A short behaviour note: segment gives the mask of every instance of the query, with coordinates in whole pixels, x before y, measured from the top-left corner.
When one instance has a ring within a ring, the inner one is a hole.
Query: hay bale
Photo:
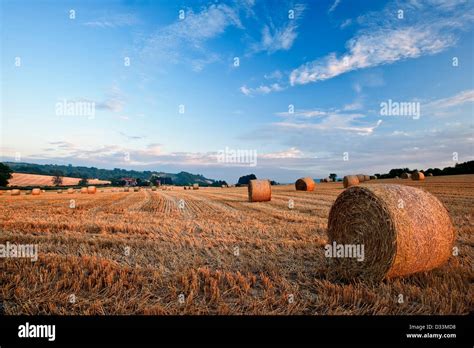
[[[94,194],[98,191],[97,190],[95,186],[88,186],[87,189],[87,193],[90,194]]]
[[[129,187],[125,187],[123,190],[123,192],[129,192]]]
[[[433,176],[433,173],[429,173],[427,174],[425,175],[427,176],[431,176],[429,177]]]
[[[139,192],[140,188],[138,187],[134,187],[133,191],[135,192]]]
[[[411,174],[409,173],[402,173],[401,176],[402,179],[409,179],[411,176]]]
[[[375,176],[370,176],[370,180],[377,180],[377,177]]]
[[[295,186],[296,190],[307,191],[313,191],[315,187],[315,183],[313,179],[310,177],[299,178],[295,183]]]
[[[259,180],[253,179],[255,180],[250,180],[248,187],[248,196],[250,202],[256,202],[271,201],[271,185],[269,180]]]
[[[371,180],[369,175],[364,175],[364,181],[370,181]]]
[[[360,184],[359,183],[359,181],[358,176],[354,175],[347,175],[349,176],[344,176],[343,180],[343,184],[344,188],[346,188]]]
[[[72,188],[68,188],[67,193],[69,194],[73,194],[74,193],[74,189]]]
[[[199,185],[200,184],[197,183],[193,184],[193,188],[192,186],[193,190],[198,190],[199,189]]]
[[[157,189],[154,185],[151,189],[152,191],[156,191]]]
[[[415,172],[411,175],[411,179],[417,181],[425,180],[425,178],[424,173],[420,172]]]
[[[40,195],[41,193],[41,189],[37,188],[34,188],[31,192],[32,195]]]
[[[345,245],[364,245],[364,258],[362,262],[352,257],[332,258],[332,268],[341,279],[358,279],[376,281],[433,269],[445,263],[450,257],[455,239],[455,231],[446,208],[436,197],[422,190],[405,185],[387,184],[375,184],[368,186],[357,186],[349,188],[340,194],[331,208],[328,221],[328,234],[330,246],[334,243]]]
[[[32,191],[31,190],[27,190],[26,192],[25,190],[25,195],[31,195]]]
[[[358,174],[356,175],[359,181],[359,183],[361,183],[365,181],[365,175],[361,174]]]
[[[62,194],[62,189],[58,189],[57,192],[58,194]]]

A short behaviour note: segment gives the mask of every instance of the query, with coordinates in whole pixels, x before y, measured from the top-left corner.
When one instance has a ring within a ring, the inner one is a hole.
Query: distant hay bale
[[[82,187],[80,190],[81,193],[84,194],[88,193],[88,191],[87,187]]]
[[[153,186],[151,189],[152,191],[156,191],[157,190],[156,186]]]
[[[187,190],[187,186],[184,186],[184,190]]]
[[[253,179],[255,180],[250,180],[248,187],[248,196],[250,202],[256,202],[271,201],[271,185],[269,180],[259,180]]]
[[[97,190],[95,186],[88,186],[87,189],[87,193],[90,194],[94,194],[98,191]]]
[[[133,191],[135,192],[139,192],[140,188],[138,187],[134,187]]]
[[[401,174],[401,176],[402,179],[408,179],[412,176],[411,175],[410,173],[405,173],[407,172]]]
[[[68,188],[67,193],[69,194],[73,194],[74,193],[74,189],[72,188]]]
[[[31,190],[27,190],[26,192],[25,190],[25,195],[31,195],[32,191]]]
[[[433,176],[433,173],[429,173],[425,176],[431,176],[429,177]]]
[[[37,188],[34,188],[31,192],[32,195],[40,195],[41,193],[41,189]]]
[[[445,263],[451,255],[456,233],[446,208],[436,197],[422,190],[405,185],[387,184],[374,184],[369,186],[353,186],[340,194],[331,208],[328,220],[328,231],[329,245],[350,246],[353,251],[356,245],[364,246],[363,261],[351,256],[330,258],[335,275],[341,279],[358,279],[376,281],[433,269]]]
[[[414,180],[418,181],[422,180],[425,180],[425,176],[424,173],[420,172],[415,172],[411,175],[411,179]]]
[[[371,180],[369,175],[364,175],[364,181],[370,181]]]
[[[129,188],[127,187],[126,186],[123,190],[125,191],[123,192],[129,192]]]
[[[57,192],[58,194],[62,194],[62,189],[58,189]]]
[[[193,188],[192,186],[193,190],[198,190],[199,189],[199,185],[200,184],[197,183],[193,184]]]
[[[375,176],[370,176],[370,180],[375,180],[378,178]]]
[[[347,175],[349,176],[344,176],[343,180],[343,184],[344,188],[347,188],[352,186],[360,184],[359,183],[359,181],[358,176],[354,175]]]
[[[364,182],[365,180],[365,175],[361,174],[358,174],[356,175],[360,183]]]
[[[43,189],[44,190],[40,190],[44,193],[47,192]]]
[[[295,183],[295,186],[296,190],[307,191],[313,191],[315,187],[315,183],[313,179],[310,177],[299,178]]]
[[[395,176],[395,179],[400,179],[399,176]]]

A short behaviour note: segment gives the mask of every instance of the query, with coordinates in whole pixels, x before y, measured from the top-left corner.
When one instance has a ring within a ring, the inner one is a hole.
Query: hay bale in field
[[[375,176],[370,176],[370,180],[377,180],[377,177]]]
[[[426,176],[428,176],[432,177],[433,175],[433,173],[427,173]]]
[[[197,183],[193,184],[193,188],[192,186],[193,190],[198,190],[199,189],[199,185],[200,184]]]
[[[152,191],[156,191],[157,189],[154,185],[151,189]]]
[[[74,189],[72,188],[68,188],[67,193],[69,194],[73,194],[74,193]]]
[[[361,174],[358,174],[356,175],[360,183],[364,182],[365,180],[365,175]]]
[[[399,176],[395,176],[395,179],[400,179]]]
[[[126,186],[123,190],[123,192],[129,192],[129,188],[127,187]]]
[[[32,191],[31,190],[27,190],[26,192],[25,190],[25,195],[31,195]]]
[[[98,191],[97,190],[95,186],[88,186],[87,189],[87,193],[90,194],[94,194]]]
[[[313,191],[315,187],[315,183],[313,179],[310,177],[299,178],[295,183],[295,186],[296,190],[307,191]]]
[[[41,189],[42,193],[43,193],[47,192],[43,189],[42,191]]]
[[[31,192],[32,195],[40,195],[41,193],[41,189],[37,188],[34,188]]]
[[[57,192],[58,194],[62,194],[62,189],[58,189]]]
[[[343,180],[343,184],[344,188],[347,188],[352,186],[360,184],[359,183],[359,181],[358,176],[354,175],[347,175],[349,176],[344,176]]]
[[[369,175],[364,175],[364,181],[370,181],[371,180]]]
[[[269,180],[259,180],[255,179],[250,181],[248,187],[248,196],[250,202],[256,202],[271,201],[271,184]]]
[[[402,173],[401,176],[402,179],[409,179],[411,176],[411,174],[409,173]]]
[[[388,184],[374,184],[367,186],[357,186],[349,188],[340,194],[331,208],[328,220],[328,236],[330,245],[341,245],[345,248],[359,245],[364,247],[362,260],[352,257],[332,258],[332,268],[339,279],[358,279],[376,281],[433,269],[445,263],[450,257],[455,239],[455,231],[446,208],[436,197],[422,190],[404,185]]]
[[[140,190],[140,188],[138,187],[134,187],[133,191],[135,192],[139,192]]]
[[[80,189],[80,193],[84,194],[88,193],[88,191],[87,187],[83,187]]]
[[[411,179],[414,180],[418,181],[426,179],[425,178],[424,173],[420,172],[415,172],[411,175]]]

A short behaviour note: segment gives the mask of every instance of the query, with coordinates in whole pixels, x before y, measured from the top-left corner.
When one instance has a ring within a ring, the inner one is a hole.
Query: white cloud
[[[265,51],[268,53],[273,53],[282,50],[289,50],[292,46],[298,35],[297,31],[299,19],[301,18],[305,10],[305,5],[299,4],[294,6],[294,18],[292,19],[286,18],[286,24],[280,27],[276,27],[272,25],[263,25],[261,41],[258,43],[251,46],[251,53],[255,53]]]
[[[114,28],[126,26],[132,26],[140,23],[139,19],[133,14],[111,14],[109,15],[103,16],[95,20],[84,22],[82,24],[89,27],[108,28]]]
[[[284,151],[269,153],[259,155],[260,158],[271,159],[281,159],[296,158],[300,158],[304,157],[302,151],[295,147],[292,147]]]
[[[356,36],[346,43],[347,51],[339,57],[336,53],[331,53],[326,56],[304,64],[292,71],[290,75],[290,84],[295,85],[326,80],[354,70],[373,67],[396,62],[401,60],[436,54],[454,46],[458,38],[454,31],[469,26],[473,20],[473,15],[461,13],[462,8],[456,12],[435,12],[440,9],[427,7],[417,12],[415,19],[404,24],[392,14],[394,8],[390,7],[381,12],[364,17],[375,22],[368,29],[360,31]]]
[[[245,95],[248,96],[252,96],[256,94],[260,94],[263,95],[268,94],[272,92],[276,92],[284,90],[285,88],[281,86],[281,85],[277,83],[272,83],[274,84],[266,85],[260,85],[259,87],[255,88],[250,88],[244,85],[245,86],[240,87],[240,91]]]
[[[459,93],[451,97],[444,98],[436,100],[427,103],[422,107],[432,110],[440,109],[444,109],[456,107],[465,104],[474,102],[474,89],[469,89],[471,90],[466,90]]]
[[[329,8],[328,13],[330,13],[334,11],[337,7],[340,4],[341,0],[335,0],[331,7]]]

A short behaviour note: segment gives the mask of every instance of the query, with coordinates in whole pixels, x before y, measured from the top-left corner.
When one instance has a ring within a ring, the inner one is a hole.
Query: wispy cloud
[[[354,70],[373,67],[396,62],[401,60],[439,53],[456,44],[458,36],[456,31],[470,25],[473,20],[473,14],[464,13],[465,9],[461,6],[457,11],[453,11],[454,7],[450,7],[450,12],[442,12],[434,7],[421,6],[416,15],[416,21],[407,21],[407,25],[402,20],[396,18],[392,5],[376,16],[367,16],[365,20],[381,21],[377,18],[388,18],[379,23],[372,23],[369,28],[361,31],[346,44],[347,52],[339,56],[334,52],[326,56],[304,64],[292,71],[290,75],[290,85],[297,85],[326,80]]]
[[[298,4],[293,7],[294,14],[294,18],[286,18],[285,24],[280,26],[276,26],[271,23],[266,25],[262,29],[261,41],[251,46],[251,53],[255,53],[265,51],[270,54],[282,50],[289,50],[292,46],[298,35],[297,29],[298,29],[299,20],[301,19],[306,8],[306,6],[302,4]]]
[[[430,101],[422,104],[421,109],[423,114],[441,117],[446,116],[452,116],[457,109],[457,108],[466,104],[474,102],[474,88],[469,90],[464,90],[453,96]]]
[[[244,85],[245,86],[240,87],[240,91],[245,95],[248,96],[252,96],[256,94],[260,94],[263,95],[268,94],[272,92],[281,91],[285,89],[285,88],[278,83],[272,83],[274,84],[266,85],[260,85],[259,87],[255,88],[250,88]]]
[[[138,17],[134,14],[108,14],[110,15],[102,16],[99,18],[94,20],[88,21],[82,23],[84,26],[102,28],[114,28],[126,26],[131,26],[140,23]]]
[[[340,4],[341,0],[335,0],[331,7],[329,8],[328,13],[330,13],[334,11],[337,7]]]

